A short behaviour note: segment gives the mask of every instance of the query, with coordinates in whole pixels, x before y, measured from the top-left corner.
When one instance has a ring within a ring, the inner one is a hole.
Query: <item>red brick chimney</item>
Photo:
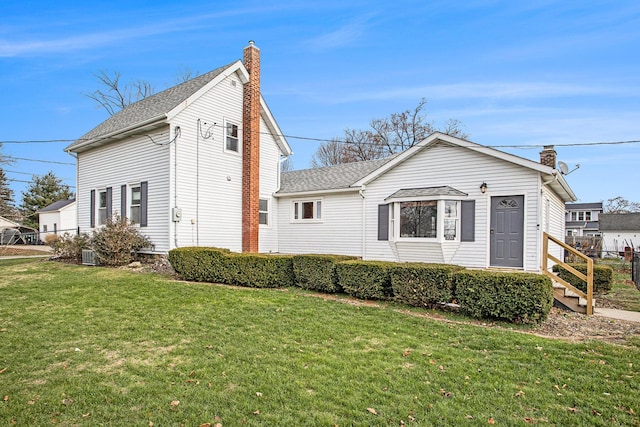
[[[251,40],[248,46],[244,48],[244,65],[249,74],[249,81],[243,87],[243,136],[242,163],[243,167],[242,174],[242,252],[258,253],[259,223],[259,184],[260,162],[260,51]]]
[[[546,145],[540,153],[540,163],[555,169],[556,167],[556,158],[557,154],[555,150],[553,145]]]

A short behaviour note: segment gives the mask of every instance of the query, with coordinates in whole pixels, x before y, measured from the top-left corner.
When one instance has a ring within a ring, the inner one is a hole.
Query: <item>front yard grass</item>
[[[5,260],[0,265],[0,425],[31,425],[194,426],[220,423],[224,426],[294,426],[483,425],[640,425],[638,401],[640,394],[640,349],[596,342],[578,343],[546,339],[517,332],[444,322],[409,315],[390,308],[355,306],[308,296],[301,290],[248,289],[177,281],[155,274],[60,264],[41,260]]]

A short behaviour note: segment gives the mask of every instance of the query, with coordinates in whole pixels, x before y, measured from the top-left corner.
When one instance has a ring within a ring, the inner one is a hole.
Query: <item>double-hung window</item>
[[[130,214],[129,219],[136,224],[140,224],[141,197],[141,189],[140,185],[135,185],[130,187]]]
[[[301,200],[293,202],[293,222],[316,221],[320,221],[322,217],[322,200]]]
[[[103,190],[98,190],[98,205],[97,209],[98,225],[102,225],[106,224],[107,220],[107,206],[108,202],[107,193],[107,189]]]
[[[239,153],[239,149],[240,145],[239,140],[239,132],[238,125],[228,121],[225,121],[225,151],[229,151]]]
[[[269,225],[269,200],[267,199],[259,199],[259,224],[264,225]]]

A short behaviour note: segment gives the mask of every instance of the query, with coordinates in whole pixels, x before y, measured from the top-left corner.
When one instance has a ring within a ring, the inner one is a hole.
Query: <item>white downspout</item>
[[[365,260],[366,258],[366,199],[364,193],[365,189],[365,185],[362,185],[359,191],[359,195],[361,196],[362,200],[362,249],[361,251],[362,255],[362,259]]]

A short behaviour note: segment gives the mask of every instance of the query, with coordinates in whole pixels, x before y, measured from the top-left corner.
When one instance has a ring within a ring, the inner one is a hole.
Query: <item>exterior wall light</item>
[[[488,187],[486,183],[487,182],[483,182],[480,186],[480,190],[482,194],[486,193]]]

